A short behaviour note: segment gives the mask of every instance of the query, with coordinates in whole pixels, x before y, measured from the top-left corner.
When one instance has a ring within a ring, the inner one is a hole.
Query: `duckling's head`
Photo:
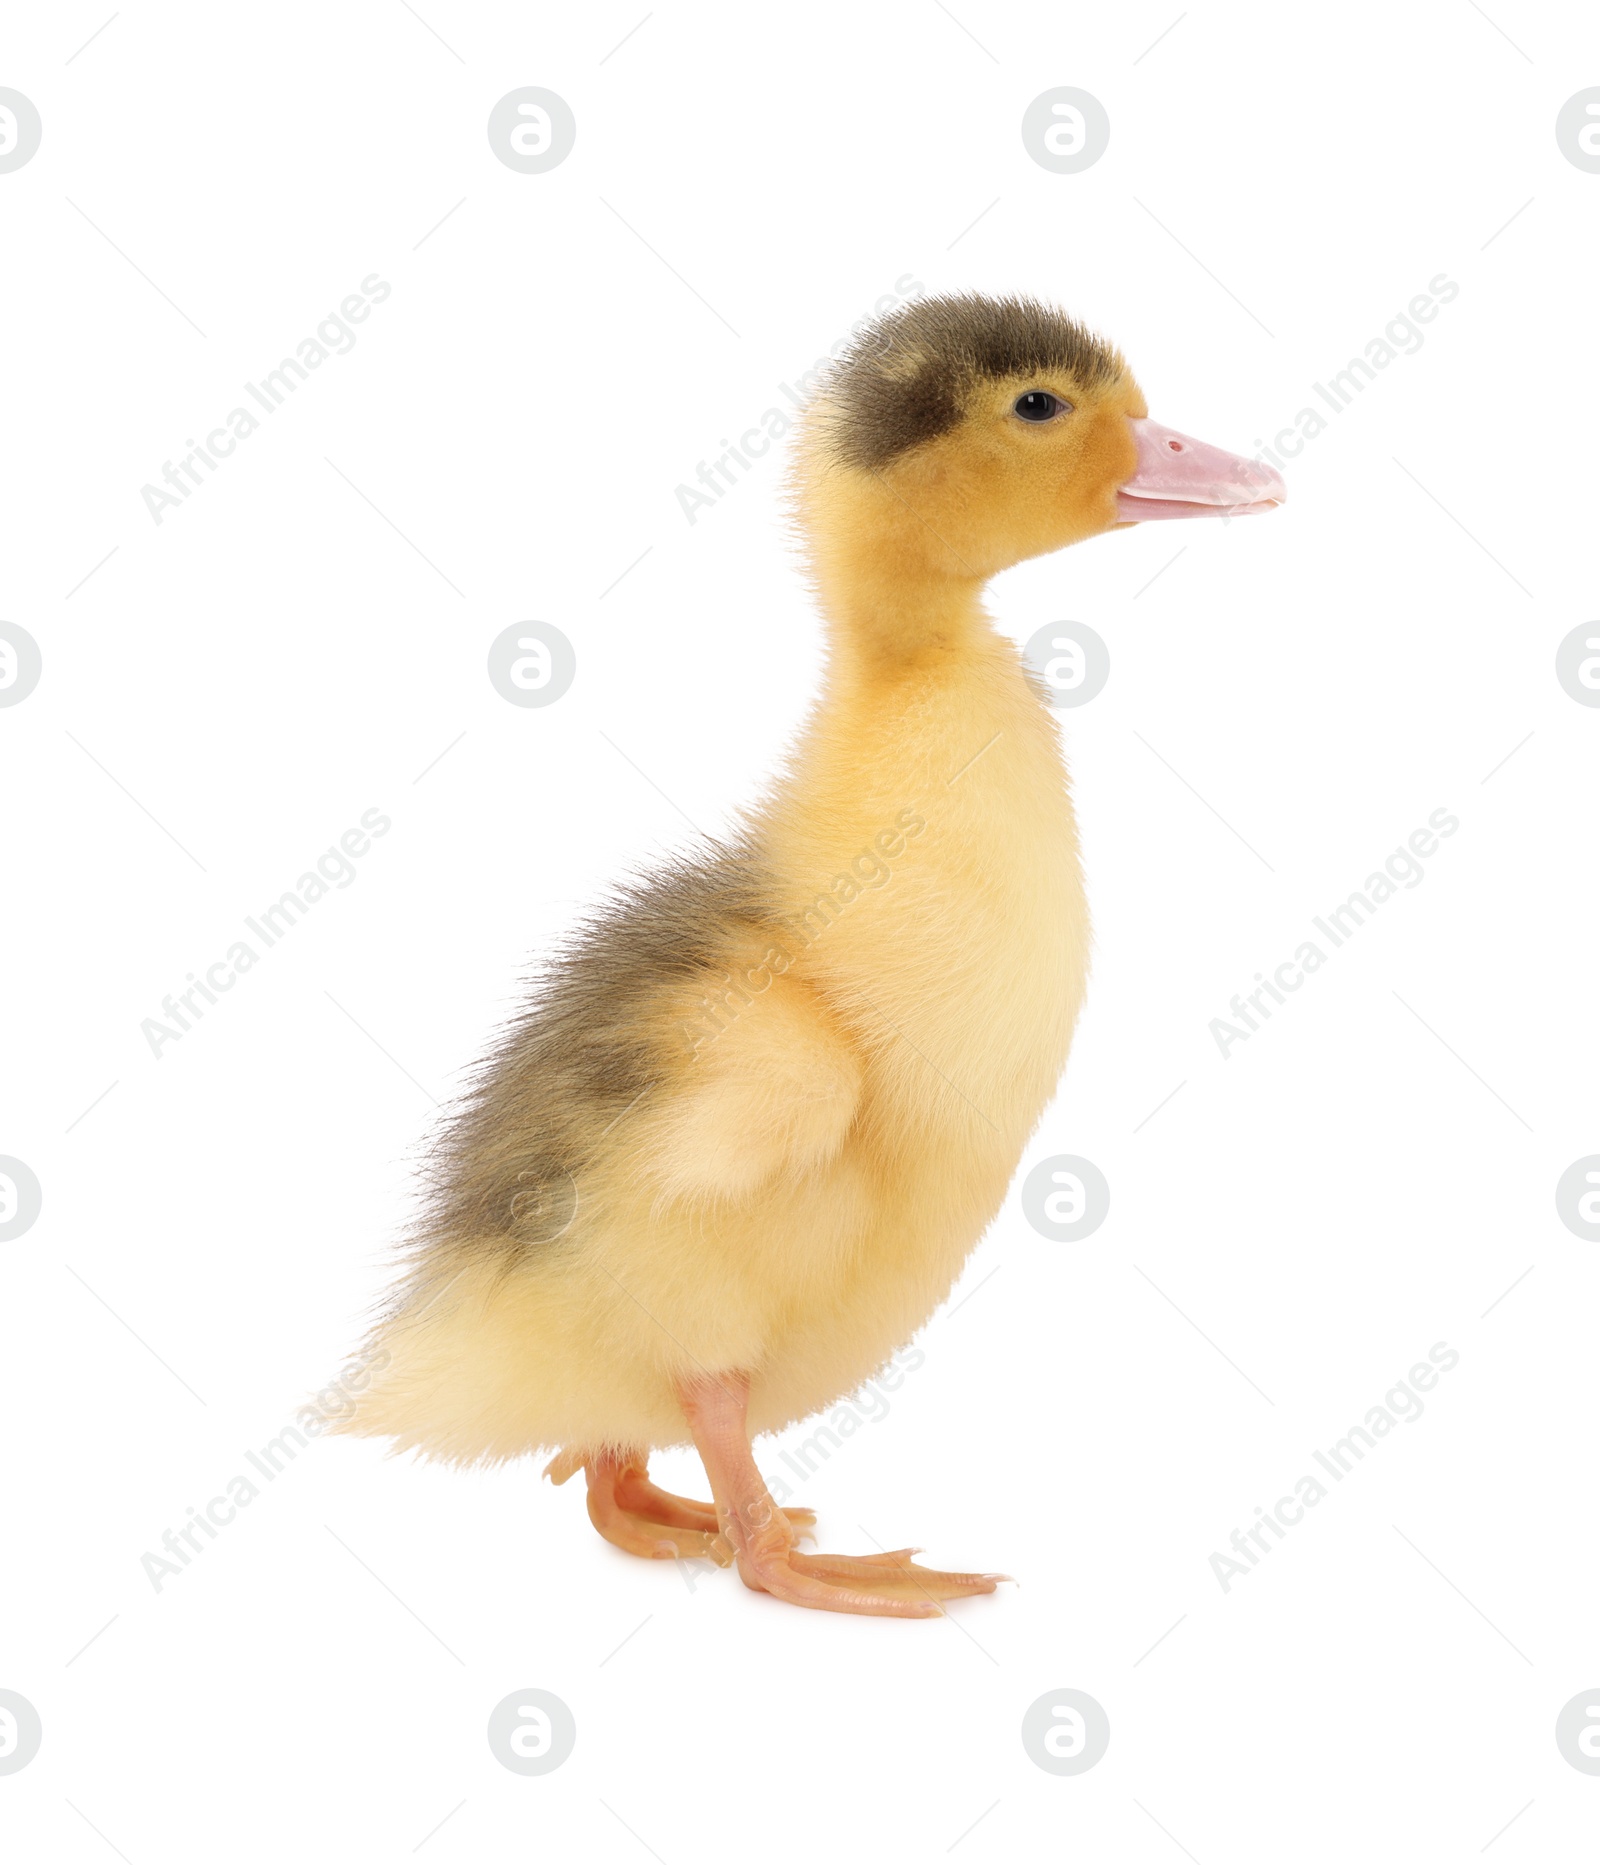
[[[1120,353],[1063,313],[1030,300],[962,295],[919,299],[865,330],[837,364],[815,404],[802,453],[800,507],[822,557],[854,562],[871,552],[897,575],[927,574],[984,579],[1017,562],[1141,520],[1269,511],[1287,495],[1274,469],[1212,447],[1150,421],[1144,397]]]

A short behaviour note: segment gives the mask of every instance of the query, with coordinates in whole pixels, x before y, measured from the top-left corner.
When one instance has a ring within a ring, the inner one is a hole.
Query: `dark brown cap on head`
[[[863,331],[829,376],[821,392],[830,409],[828,441],[845,465],[875,471],[908,450],[953,428],[961,418],[966,393],[977,380],[1022,377],[1045,371],[1064,372],[1085,385],[1114,382],[1126,369],[1119,352],[1062,312],[1031,300],[960,294],[928,298],[903,307]]]

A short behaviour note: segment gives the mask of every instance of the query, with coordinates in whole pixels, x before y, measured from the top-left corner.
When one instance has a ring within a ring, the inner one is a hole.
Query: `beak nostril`
[[[1118,511],[1124,522],[1266,512],[1282,504],[1287,496],[1282,475],[1262,457],[1246,459],[1147,418],[1129,418],[1138,454],[1136,475],[1117,490]]]

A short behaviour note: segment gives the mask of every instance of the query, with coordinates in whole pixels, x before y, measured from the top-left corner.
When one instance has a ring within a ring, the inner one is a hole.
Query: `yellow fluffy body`
[[[574,1218],[558,1238],[521,1249],[461,1232],[433,1237],[372,1345],[379,1372],[346,1427],[464,1462],[563,1447],[571,1459],[689,1442],[678,1385],[698,1375],[748,1371],[752,1431],[774,1431],[856,1389],[932,1314],[1000,1205],[1026,1142],[1057,1085],[1086,983],[1089,935],[1073,817],[1054,719],[1019,660],[981,610],[982,584],[1000,567],[1115,525],[1114,488],[1133,471],[1127,417],[1145,413],[1133,379],[1050,382],[1078,411],[1062,433],[1013,432],[1001,419],[1017,392],[1039,384],[1038,370],[971,388],[965,422],[880,471],[840,465],[827,401],[814,412],[800,452],[796,502],[831,640],[827,686],[783,781],[749,826],[769,883],[761,927],[737,926],[696,976],[667,978],[631,1014],[651,1079],[631,1105],[588,1114]]]

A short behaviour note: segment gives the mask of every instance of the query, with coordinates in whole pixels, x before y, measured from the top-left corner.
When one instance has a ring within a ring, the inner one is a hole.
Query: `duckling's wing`
[[[783,1174],[800,1174],[833,1156],[855,1116],[862,1072],[854,1044],[810,985],[797,976],[775,916],[772,883],[754,849],[709,845],[623,888],[553,957],[523,1011],[479,1070],[470,1091],[447,1120],[430,1169],[434,1198],[424,1241],[469,1238],[510,1251],[555,1236],[575,1207],[574,1183],[613,1177],[648,1180],[658,1198],[703,1201],[740,1196]]]
[[[717,1023],[703,1018],[671,1070],[631,1138],[651,1179],[670,1201],[738,1200],[773,1182],[805,1176],[836,1156],[855,1118],[861,1094],[862,1068],[858,1051],[817,994],[802,980],[735,963],[730,976],[744,981],[729,991],[726,974],[707,982],[716,1004]]]

